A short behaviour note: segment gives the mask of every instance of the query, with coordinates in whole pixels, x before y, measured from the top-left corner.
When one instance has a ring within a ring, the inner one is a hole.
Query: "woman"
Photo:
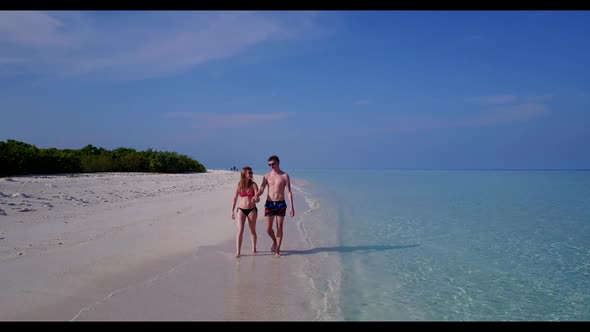
[[[253,180],[253,172],[251,167],[244,166],[240,174],[240,180],[237,186],[233,200],[231,218],[235,220],[235,206],[239,195],[241,198],[237,211],[238,215],[238,231],[236,237],[236,258],[240,257],[245,220],[248,219],[248,223],[251,235],[252,247],[252,253],[256,253],[256,243],[257,241],[256,226],[257,215],[258,211],[256,205],[260,198],[255,195],[258,191],[258,186]]]

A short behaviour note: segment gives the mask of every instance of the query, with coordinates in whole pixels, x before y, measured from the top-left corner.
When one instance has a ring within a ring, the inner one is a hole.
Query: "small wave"
[[[311,199],[307,197],[305,197],[305,200],[308,205],[309,209],[304,212],[305,215],[307,215],[320,208],[320,204],[318,200]]]
[[[14,193],[16,194],[12,194],[11,197],[15,197],[16,199],[16,197],[25,198],[29,198],[33,197],[27,194],[21,193]]]
[[[308,215],[314,211],[319,209],[320,208],[320,204],[319,200],[315,199],[312,198],[312,195],[304,190],[299,186],[293,185],[293,189],[302,195],[305,201],[308,206],[308,210],[304,211],[304,215]]]

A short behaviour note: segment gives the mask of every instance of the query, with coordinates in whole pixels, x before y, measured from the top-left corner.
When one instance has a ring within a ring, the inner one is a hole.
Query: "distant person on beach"
[[[256,233],[256,223],[258,210],[257,209],[256,204],[260,199],[256,194],[258,191],[258,186],[253,180],[253,172],[251,167],[244,166],[240,174],[240,180],[236,188],[232,206],[231,218],[235,220],[236,204],[239,195],[241,198],[237,210],[238,216],[236,242],[236,258],[240,257],[241,253],[242,240],[245,222],[247,218],[251,235],[252,253],[256,253],[257,234]]]
[[[283,224],[286,213],[287,207],[285,200],[285,188],[287,192],[290,205],[290,216],[294,217],[295,213],[289,175],[285,172],[281,170],[279,166],[280,162],[278,156],[274,155],[268,158],[268,164],[272,171],[265,174],[259,191],[257,192],[256,197],[260,197],[264,192],[266,186],[268,186],[268,193],[265,205],[265,213],[267,233],[271,238],[273,242],[271,250],[275,255],[280,256],[280,250],[283,237]],[[276,237],[273,227],[273,223],[276,216],[277,226]]]

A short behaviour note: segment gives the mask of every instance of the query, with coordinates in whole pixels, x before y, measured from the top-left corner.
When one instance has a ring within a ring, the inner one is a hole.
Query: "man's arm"
[[[261,195],[264,193],[265,188],[268,184],[266,177],[266,175],[264,175],[263,178],[262,183],[260,188],[256,194],[256,198],[259,200]]]
[[[288,174],[286,175],[287,179],[287,192],[290,204],[290,216],[293,217],[294,217],[295,213],[294,210],[293,197],[291,189],[290,180],[290,178]]]
[[[254,192],[257,193],[259,189],[258,185],[255,182],[253,183],[254,187]],[[254,202],[257,203],[258,203],[260,199],[259,198],[259,197],[255,195],[254,198]]]

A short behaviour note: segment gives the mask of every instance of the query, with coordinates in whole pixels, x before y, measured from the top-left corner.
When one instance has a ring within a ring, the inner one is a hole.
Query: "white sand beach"
[[[239,178],[239,172],[210,170],[206,173],[190,174],[104,173],[0,178],[0,320],[254,320],[307,319],[283,303],[275,307],[282,294],[299,290],[282,288],[283,257],[275,258],[269,251],[270,242],[264,228],[263,212],[259,213],[258,224],[259,252],[255,257],[250,254],[250,236],[248,230],[244,232],[243,257],[234,258],[235,225],[230,216],[232,192]],[[253,311],[252,300],[247,294],[255,297],[262,307],[271,307],[263,312]],[[296,237],[296,229],[286,229],[288,236]],[[293,245],[295,238],[284,241]],[[262,200],[257,208],[264,210]],[[263,281],[265,274],[273,277]],[[261,176],[254,178],[260,185]]]

